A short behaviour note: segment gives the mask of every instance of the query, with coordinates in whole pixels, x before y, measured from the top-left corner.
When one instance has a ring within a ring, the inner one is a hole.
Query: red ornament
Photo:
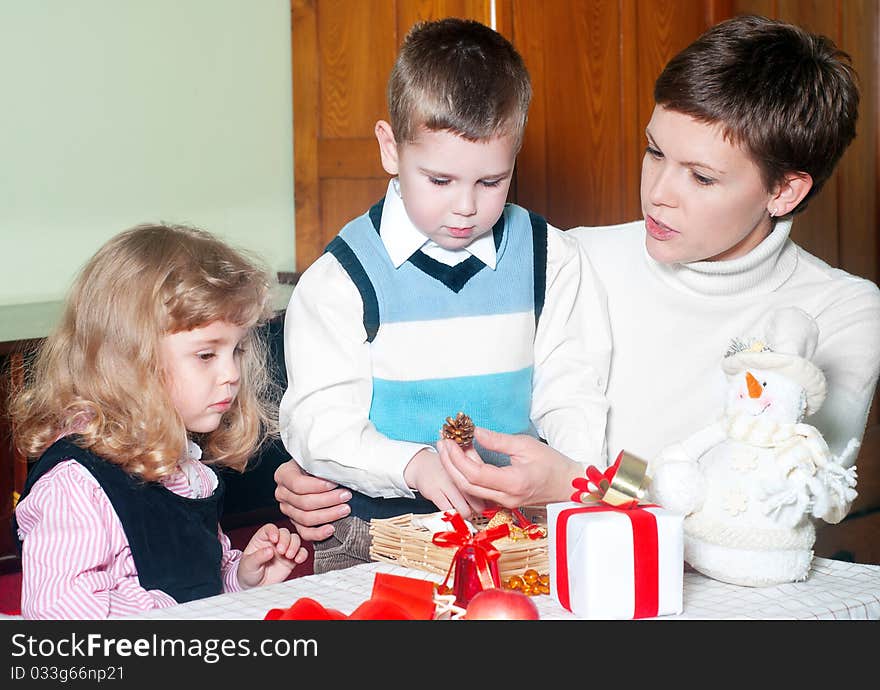
[[[455,603],[460,607],[466,607],[475,593],[486,589],[497,588],[501,585],[497,563],[501,552],[492,544],[492,540],[507,536],[509,532],[509,525],[502,524],[472,535],[461,515],[453,511],[446,511],[441,519],[449,522],[453,528],[451,531],[433,534],[432,542],[437,545],[458,547],[441,588],[446,588],[450,575],[454,570],[454,591],[456,596]]]
[[[474,595],[467,607],[464,619],[469,620],[536,620],[540,618],[538,610],[534,602],[527,596],[519,591],[502,589],[488,589]]]

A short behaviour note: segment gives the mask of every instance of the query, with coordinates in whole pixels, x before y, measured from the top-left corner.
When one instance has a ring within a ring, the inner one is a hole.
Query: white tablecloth
[[[880,619],[880,566],[860,564],[816,558],[807,581],[762,588],[741,587],[713,580],[695,572],[686,572],[684,578],[683,613],[677,616],[666,616],[656,619]],[[131,618],[175,620],[185,619],[260,620],[271,608],[286,608],[302,597],[312,598],[328,608],[333,608],[348,614],[369,598],[376,572],[384,572],[441,582],[442,576],[384,563],[371,563],[344,570],[292,579],[286,582],[236,593],[220,595],[146,613]],[[533,597],[542,619],[576,619],[547,595]]]

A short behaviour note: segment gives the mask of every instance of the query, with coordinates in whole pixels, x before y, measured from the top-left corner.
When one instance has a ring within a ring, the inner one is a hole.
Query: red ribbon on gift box
[[[432,542],[438,546],[447,547],[453,546],[458,547],[453,557],[441,588],[447,588],[449,578],[456,563],[469,547],[473,549],[475,567],[482,589],[496,588],[498,584],[493,577],[490,564],[500,558],[500,551],[492,544],[493,540],[507,536],[509,532],[509,526],[504,524],[472,534],[466,523],[460,514],[456,512],[446,511],[441,519],[450,523],[453,531],[439,532],[433,535]]]
[[[561,510],[556,522],[556,584],[559,601],[564,608],[571,611],[567,554],[567,523],[572,516],[585,513],[615,511],[627,516],[632,523],[635,601],[633,618],[657,617],[659,609],[659,569],[658,558],[659,540],[655,515],[643,508],[658,507],[653,504],[639,504],[638,499],[641,495],[641,486],[646,465],[643,461],[621,451],[613,465],[604,472],[591,465],[586,470],[586,479],[579,477],[571,482],[576,490],[571,499],[577,502],[591,502],[595,505]],[[622,462],[624,469],[621,473]]]

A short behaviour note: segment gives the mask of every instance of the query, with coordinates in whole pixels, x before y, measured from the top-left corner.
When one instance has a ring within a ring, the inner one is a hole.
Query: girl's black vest
[[[218,536],[219,520],[222,513],[224,485],[219,475],[217,487],[211,496],[200,499],[179,496],[158,482],[147,482],[126,472],[119,466],[103,459],[65,439],[61,439],[48,448],[31,469],[19,501],[23,500],[37,480],[63,460],[74,459],[89,470],[106,494],[120,520],[130,546],[140,585],[147,590],[160,589],[180,603],[222,593],[221,563],[222,549]],[[17,524],[13,514],[13,527],[18,541]]]

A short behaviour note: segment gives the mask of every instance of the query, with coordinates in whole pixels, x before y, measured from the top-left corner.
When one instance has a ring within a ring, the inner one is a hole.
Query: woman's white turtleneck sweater
[[[576,228],[568,231],[582,242],[595,269],[606,288],[613,341],[612,362],[607,392],[610,408],[607,430],[608,452],[612,460],[622,448],[649,461],[666,445],[683,439],[717,419],[723,410],[726,380],[719,364],[732,338],[762,337],[764,320],[776,307],[797,306],[814,317],[821,331],[813,362],[825,372],[829,394],[819,412],[804,421],[818,428],[836,456],[851,438],[861,439],[880,370],[880,289],[872,282],[833,268],[789,240],[791,221],[779,221],[771,234],[745,257],[727,261],[667,265],[656,262],[646,252],[643,220],[615,226]]]

